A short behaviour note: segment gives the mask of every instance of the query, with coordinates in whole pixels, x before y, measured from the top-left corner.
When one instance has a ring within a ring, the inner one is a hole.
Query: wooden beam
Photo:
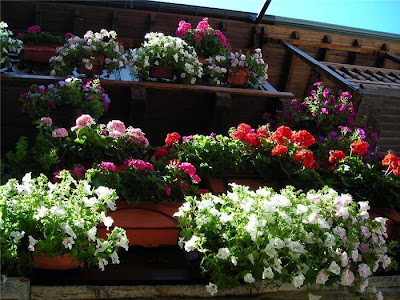
[[[297,31],[293,31],[291,37],[296,40],[300,40],[301,36],[299,32]]]
[[[284,78],[284,80],[281,85],[281,90],[288,91],[292,80],[295,68],[297,58],[296,57],[293,53],[288,53],[289,56],[287,60],[287,63],[285,71],[286,76],[282,77]]]
[[[40,26],[42,29],[42,8],[40,4],[35,4],[35,24]]]
[[[360,56],[360,53],[358,52],[350,52],[349,59],[349,64],[354,65],[358,65]]]
[[[331,50],[326,48],[322,48],[321,50],[320,48],[320,51],[318,55],[318,60],[321,61],[329,61],[329,58]]]
[[[155,18],[157,17],[153,14],[149,14],[148,17],[147,28],[147,32],[152,32],[154,28],[155,22]]]
[[[295,55],[305,62],[313,68],[319,73],[338,83],[339,83],[348,89],[352,92],[359,93],[357,89],[353,87],[351,83],[329,68],[310,56],[293,45],[284,40],[280,40],[280,44],[284,46],[288,50]]]
[[[265,27],[261,27],[259,39],[258,48],[262,49],[264,44],[264,37],[266,33]]]
[[[266,0],[263,5],[263,6],[255,19],[254,23],[258,25],[264,16],[267,9],[271,2],[271,0]]]
[[[117,11],[113,10],[112,12],[111,29],[115,31],[118,31],[118,15]]]
[[[395,62],[400,64],[400,56],[395,55],[389,52],[386,52],[385,55],[385,57]]]
[[[332,44],[320,42],[320,43],[298,39],[300,40],[294,40],[292,41],[293,45],[300,46],[306,46],[318,48],[325,48],[333,50],[345,51],[362,53],[373,54],[377,51],[375,49],[371,49],[361,48],[353,46],[340,45],[332,43]]]
[[[257,30],[257,26],[253,26],[250,36],[249,44],[249,48],[253,49],[254,47],[255,49],[256,42]]]
[[[74,11],[73,29],[73,33],[76,35],[79,35],[81,33],[82,29],[81,30],[82,26],[83,19],[81,17],[81,12],[80,8],[75,8]]]

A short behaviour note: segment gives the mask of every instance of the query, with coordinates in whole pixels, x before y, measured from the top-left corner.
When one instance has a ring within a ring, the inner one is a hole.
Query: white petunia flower
[[[99,269],[102,271],[104,271],[104,268],[107,264],[108,266],[108,261],[106,259],[99,257],[98,256],[98,261]]]
[[[233,256],[231,256],[231,263],[235,266],[237,266],[237,257]]]
[[[303,285],[305,278],[304,274],[300,273],[296,276],[294,276],[292,281],[293,285],[297,288],[299,288]]]
[[[195,244],[199,239],[199,237],[198,237],[194,235],[193,235],[190,240],[186,242],[184,247],[185,249],[185,251],[190,252],[195,250],[196,249]]]
[[[110,257],[112,261],[112,264],[119,264],[120,262],[118,255],[116,251],[114,251],[111,255],[110,253]]]
[[[255,279],[251,273],[247,273],[244,277],[244,282],[248,283],[252,284],[251,283],[255,282]]]
[[[72,237],[68,237],[66,238],[62,241],[62,245],[63,244],[65,248],[70,250],[72,249],[72,245],[75,244],[74,239]]]
[[[38,242],[39,241],[35,239],[31,236],[29,236],[28,239],[29,239],[29,243],[28,250],[31,251],[35,251],[34,247]]]
[[[38,220],[44,217],[46,213],[48,210],[47,208],[41,205],[40,205],[38,209],[37,208],[37,213],[38,214],[34,215],[34,218]]]
[[[329,267],[328,270],[329,271],[334,274],[337,275],[341,274],[340,273],[340,268],[335,261],[332,261],[332,262]]]
[[[24,231],[20,232],[21,231],[12,231],[10,234],[10,238],[11,236],[14,240],[14,241],[18,243],[21,238],[24,237],[25,233]]]
[[[65,223],[62,223],[61,225],[60,223],[60,227],[64,230],[64,232],[75,239],[77,237],[75,233],[72,229],[69,224]]]
[[[230,250],[227,248],[221,248],[218,250],[217,257],[218,258],[224,260],[226,260],[230,255]]]
[[[265,268],[264,266],[263,275],[262,273],[262,278],[263,280],[267,278],[270,279],[271,279],[275,276],[274,275],[273,271],[271,267]]]
[[[94,256],[95,256],[99,253],[103,252],[107,249],[109,242],[107,241],[102,242],[99,240],[97,240],[96,249],[95,253],[94,251]]]
[[[102,186],[98,187],[95,191],[96,195],[100,198],[98,199],[103,199],[107,197],[107,196],[111,196],[113,191],[113,190],[107,187]]]
[[[107,229],[108,231],[109,229],[112,225],[114,221],[111,217],[105,215],[104,211],[101,212],[102,221]]]
[[[214,296],[218,291],[217,286],[214,284],[210,282],[208,283],[210,284],[206,285],[206,289],[208,293],[212,296]]]
[[[93,227],[85,233],[87,234],[89,240],[93,242],[95,242],[96,241],[97,227]]]

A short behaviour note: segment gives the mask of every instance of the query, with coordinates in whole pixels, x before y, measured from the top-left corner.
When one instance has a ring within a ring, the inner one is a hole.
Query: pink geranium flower
[[[74,34],[70,33],[72,32],[67,32],[64,36],[65,39],[69,39],[74,37]]]
[[[126,129],[124,123],[118,120],[112,120],[107,124],[107,128],[109,131],[111,136],[115,138],[117,137],[121,137],[125,132]]]
[[[116,172],[117,170],[117,168],[114,163],[110,162],[107,162],[103,161],[102,163],[101,161],[100,168],[104,171]]]
[[[83,114],[83,115],[76,119],[76,126],[72,127],[71,130],[81,129],[86,127],[90,127],[94,122],[92,117],[91,116],[87,114]]]
[[[64,128],[60,128],[53,130],[52,135],[52,137],[61,137],[61,138],[69,136],[68,135],[68,131]]]
[[[48,126],[48,127],[52,126],[52,119],[49,117],[43,117],[42,116],[41,121],[42,126]]]
[[[152,164],[139,159],[127,159],[125,162],[125,164],[132,168],[142,170],[144,171],[148,169],[150,170],[154,170],[154,168]]]
[[[41,29],[39,25],[33,25],[35,26],[30,26],[27,30],[28,33],[40,33],[41,31]]]
[[[137,144],[143,143],[146,148],[149,144],[149,143],[143,132],[140,128],[129,128],[126,133],[127,138]]]
[[[210,27],[208,22],[208,18],[204,18],[203,20],[198,23],[197,28],[200,32],[204,32],[206,30]]]
[[[191,29],[191,24],[186,22],[183,20],[182,19],[179,23],[179,26],[176,32],[177,37],[181,37],[180,38],[185,35],[187,31]]]

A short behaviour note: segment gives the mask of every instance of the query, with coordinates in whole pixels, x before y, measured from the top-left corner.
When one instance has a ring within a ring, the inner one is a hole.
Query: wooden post
[[[81,12],[80,8],[75,8],[74,11],[74,21],[73,26],[74,34],[78,35],[79,34],[82,32],[82,25],[83,19],[81,17]]]
[[[118,29],[118,16],[117,11],[113,10],[112,13],[111,28],[112,30],[117,31]]]
[[[131,98],[129,114],[129,123],[141,128],[144,128],[145,124],[146,103],[147,101],[147,92],[146,88],[136,86],[138,87],[130,87],[131,93]]]
[[[230,114],[230,112],[232,104],[232,98],[230,94],[228,93],[217,92],[216,94],[215,92],[215,104],[214,121],[213,119],[214,126],[212,127],[216,128],[217,132],[221,133],[225,133],[229,128],[229,123],[228,125]]]

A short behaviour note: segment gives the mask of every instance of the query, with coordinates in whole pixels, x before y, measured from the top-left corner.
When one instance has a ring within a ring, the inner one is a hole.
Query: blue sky
[[[272,0],[266,14],[333,24],[391,33],[400,34],[400,0]],[[178,3],[208,7],[220,8],[257,13],[262,7],[264,0],[166,0],[160,2]]]

